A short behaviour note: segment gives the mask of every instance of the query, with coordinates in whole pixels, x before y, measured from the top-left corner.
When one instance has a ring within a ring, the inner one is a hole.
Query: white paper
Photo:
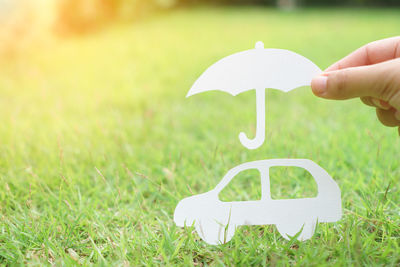
[[[289,239],[299,233],[297,239],[301,241],[309,239],[313,236],[317,222],[337,222],[341,217],[341,195],[339,187],[326,171],[311,160],[303,159],[271,159],[244,163],[230,170],[215,188],[208,192],[186,198],[180,201],[175,209],[174,220],[179,227],[194,225],[199,236],[207,243],[216,245],[230,241],[234,234],[237,227],[243,225],[259,225],[274,224],[284,238]],[[284,199],[271,199],[270,188],[269,169],[274,166],[291,166],[303,168],[311,174],[317,183],[318,195],[314,198]],[[226,187],[235,176],[242,171],[256,168],[260,173],[262,197],[256,201],[246,201],[224,202],[220,200],[218,196],[222,189]]]
[[[257,118],[256,136],[251,140],[242,131],[239,135],[240,142],[248,149],[255,149],[261,146],[265,139],[265,88],[272,88],[287,92],[298,87],[310,85],[312,78],[316,75],[321,72],[318,66],[306,58],[289,50],[277,49],[264,49],[263,42],[257,42],[256,48],[238,53],[225,57],[208,68],[196,81],[188,93],[187,97],[200,93],[212,90],[220,90],[235,95],[254,89],[256,90]]]
[[[341,218],[341,194],[338,186],[325,170],[311,160],[301,159],[270,159],[245,163],[231,169],[214,189],[208,192],[183,199],[177,205],[174,215],[174,221],[179,226],[194,225],[201,238],[209,244],[219,244],[228,242],[233,236],[237,227],[243,225],[260,225],[273,224],[284,238],[289,239],[297,235],[297,239],[303,241],[313,236],[317,222],[335,222]],[[321,71],[317,66],[307,59],[291,51],[278,49],[264,49],[263,44],[259,41],[254,49],[231,55],[219,61],[206,70],[195,83],[186,96],[212,90],[220,90],[235,95],[254,88],[256,92],[257,124],[256,137],[250,140],[242,131],[239,135],[240,142],[248,149],[255,149],[263,144],[265,137],[265,88],[274,88],[286,92],[301,86],[310,85],[311,79]],[[318,195],[314,198],[284,199],[271,199],[270,188],[269,168],[274,166],[291,166],[303,168],[311,174],[317,183]],[[262,195],[260,200],[254,201],[246,201],[224,202],[219,199],[218,195],[238,173],[250,169],[257,169],[260,174]]]

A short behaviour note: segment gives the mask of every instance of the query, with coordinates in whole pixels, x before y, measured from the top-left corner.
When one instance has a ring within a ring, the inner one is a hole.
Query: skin
[[[313,93],[317,96],[325,99],[342,100],[353,98],[360,98],[363,103],[369,106],[375,107],[377,116],[381,123],[390,127],[397,127],[400,135],[400,36],[390,38],[376,41],[368,44],[358,49],[329,67],[321,74],[313,78],[311,85]]]

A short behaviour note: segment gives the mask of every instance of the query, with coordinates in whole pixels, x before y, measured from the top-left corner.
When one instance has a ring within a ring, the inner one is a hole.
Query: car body
[[[342,214],[341,207],[341,195],[339,187],[326,171],[313,161],[305,159],[270,159],[245,163],[235,167],[228,172],[214,189],[205,193],[189,197],[180,201],[175,209],[174,220],[178,226],[193,225],[203,240],[210,244],[218,244],[227,242],[233,237],[236,227],[242,225],[260,225],[275,224],[283,237],[287,239],[296,235],[297,239],[304,240],[311,238],[314,233],[316,222],[334,222],[339,220]],[[271,199],[269,169],[275,166],[290,166],[303,168],[311,174],[317,183],[318,193],[315,198],[281,199]],[[261,175],[261,199],[254,201],[242,201],[224,202],[220,200],[218,196],[222,189],[240,172],[249,169],[257,169]]]

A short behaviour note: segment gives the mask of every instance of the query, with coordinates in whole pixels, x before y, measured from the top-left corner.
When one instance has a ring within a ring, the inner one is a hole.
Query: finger
[[[393,108],[388,102],[380,99],[373,98],[372,100],[377,103],[375,104],[380,108],[385,110],[389,110],[389,109]]]
[[[372,101],[372,97],[366,96],[368,97],[360,97],[360,99],[365,105],[373,107],[377,107]]]
[[[381,109],[388,110],[392,108],[392,106],[387,102],[383,100],[371,97],[369,97],[372,104],[374,106]]]
[[[332,71],[347,68],[374,64],[386,61],[392,59],[400,57],[400,36],[385,39],[372,42],[356,50],[344,58],[330,66],[324,71]]]
[[[396,110],[394,114],[395,118],[400,121],[400,111],[398,110]]]
[[[370,97],[383,100],[387,102],[392,106],[397,108],[396,104],[400,104],[400,97],[396,100],[396,94],[399,90],[400,80],[400,58],[373,65],[367,66],[349,68],[330,72],[325,72],[313,78],[311,85],[314,94],[320,97],[337,100],[358,97]],[[378,106],[382,105],[382,103],[373,103]]]
[[[385,101],[378,99],[367,96],[368,97],[360,97],[361,101],[366,105],[373,107],[381,108],[382,109],[387,110],[392,108],[392,106],[388,103]]]
[[[398,120],[395,116],[395,114],[396,110],[392,109],[388,110],[384,110],[377,108],[376,111],[377,116],[381,123],[385,125],[386,126],[391,127],[400,126],[400,120]]]

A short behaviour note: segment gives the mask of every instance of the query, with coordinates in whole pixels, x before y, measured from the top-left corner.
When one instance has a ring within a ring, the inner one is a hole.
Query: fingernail
[[[383,108],[384,109],[388,110],[392,108],[392,106],[386,101],[382,100],[378,101],[380,102],[380,104]]]
[[[324,94],[326,92],[327,82],[328,77],[320,75],[315,77],[314,77],[311,83],[312,90],[314,94],[319,95],[319,96]]]
[[[392,107],[389,103],[385,101],[380,99],[372,98],[372,100],[371,100],[375,106],[384,110],[388,110],[392,108]]]
[[[394,113],[395,118],[400,121],[400,111],[399,110],[395,110],[397,111]]]

